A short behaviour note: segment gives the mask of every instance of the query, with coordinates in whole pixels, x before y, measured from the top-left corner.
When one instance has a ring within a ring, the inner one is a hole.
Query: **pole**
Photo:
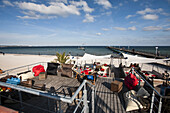
[[[155,47],[156,51],[156,56],[157,58],[158,51],[158,47]]]
[[[153,91],[151,104],[150,113],[152,113],[153,109],[154,99],[155,96],[154,91]]]
[[[94,96],[95,96],[94,92],[94,88],[92,88],[92,113],[94,113],[94,107],[95,101]]]
[[[158,112],[159,113],[161,113],[162,103],[162,97],[160,97],[159,107]]]
[[[20,113],[23,107],[22,100],[22,96],[21,91],[18,91],[20,103]]]
[[[86,83],[84,86],[84,98],[83,102],[85,110],[84,109],[84,113],[89,113],[88,109],[87,96]]]

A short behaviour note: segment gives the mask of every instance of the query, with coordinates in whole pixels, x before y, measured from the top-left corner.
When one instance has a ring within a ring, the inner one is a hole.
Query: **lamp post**
[[[113,61],[114,56],[112,54],[110,57],[111,61],[110,62],[109,74],[109,77],[111,77],[111,72]]]
[[[157,58],[158,51],[158,47],[155,47],[156,51],[156,56]]]

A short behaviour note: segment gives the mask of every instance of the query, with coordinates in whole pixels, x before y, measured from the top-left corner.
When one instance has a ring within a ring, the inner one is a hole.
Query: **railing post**
[[[88,113],[89,111],[87,100],[87,96],[86,83],[84,86],[84,92],[83,90],[84,94],[84,98],[83,103],[85,108],[84,113]]]
[[[59,113],[62,113],[61,106],[61,101],[59,101]]]
[[[92,87],[92,113],[94,113],[94,106],[95,102],[94,95],[95,97],[94,91],[94,87]]]
[[[132,74],[134,74],[134,67],[132,67]]]
[[[155,96],[154,91],[153,91],[151,103],[150,113],[152,113],[153,109],[154,100]]]
[[[18,91],[20,103],[20,111],[21,113],[21,109],[23,108],[22,100],[22,96],[21,91]]]
[[[139,87],[140,85],[141,79],[139,75]]]
[[[49,98],[47,98],[48,109],[50,112],[50,102]]]
[[[159,113],[161,113],[162,103],[162,97],[160,97],[159,107],[158,112]]]
[[[8,71],[7,70],[7,75],[9,75]]]

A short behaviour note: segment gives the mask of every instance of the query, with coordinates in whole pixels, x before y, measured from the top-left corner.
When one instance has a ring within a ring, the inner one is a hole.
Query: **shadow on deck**
[[[112,80],[112,78],[98,78],[96,82],[96,89],[95,108],[95,113],[124,113],[125,111],[123,106],[121,102],[117,93],[113,93],[110,89],[110,85]],[[61,104],[61,108],[63,112],[70,113],[72,113],[75,108],[75,107],[78,102],[75,101],[72,103],[71,104],[57,101],[50,99],[42,97],[36,96],[30,94],[26,94],[22,93],[25,95],[28,95],[29,98],[24,100],[24,103],[30,104],[33,106],[28,106],[24,104],[21,106],[20,103],[6,104],[2,104],[5,106],[19,111],[21,107],[22,107],[21,111],[23,112],[21,113],[40,113],[38,112],[44,113],[48,113],[50,109],[50,111],[55,112],[58,110],[59,104]],[[64,77],[52,76],[48,76],[46,80],[44,80],[40,81],[35,79],[35,83],[38,84],[46,84],[46,90],[49,92],[51,86],[55,88],[55,93],[60,94],[67,95],[71,96],[72,92],[70,92],[70,88],[77,88],[80,84],[76,79]],[[91,89],[87,84],[88,96],[88,100],[91,101]],[[35,109],[34,106],[37,106],[41,108],[46,109],[46,111],[43,111],[39,109]],[[91,103],[89,103],[89,108],[91,111]],[[81,104],[78,111],[82,109]]]

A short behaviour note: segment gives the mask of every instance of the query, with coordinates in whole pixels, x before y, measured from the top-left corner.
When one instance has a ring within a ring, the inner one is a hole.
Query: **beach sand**
[[[56,56],[46,55],[34,55],[18,54],[6,54],[4,55],[0,54],[0,67],[2,70],[6,70],[22,66],[31,64],[41,62],[50,62],[54,60],[55,58],[56,60]],[[123,59],[113,59],[113,60],[112,64],[116,67],[119,67],[119,65],[122,61],[122,65],[124,65],[128,66],[125,60]],[[139,64],[142,69],[143,70],[148,71],[152,71],[153,67],[152,65],[146,64]],[[101,60],[97,60],[97,62],[101,62],[102,64],[107,63],[105,64],[110,64],[110,59],[99,59]],[[162,73],[163,72],[166,70],[159,68],[158,70],[158,68],[154,66],[154,69]],[[80,57],[73,56],[76,58],[74,59],[76,62],[77,58],[82,58]],[[80,65],[83,63],[81,62],[77,63]],[[92,61],[87,62],[85,63],[92,63]]]
[[[33,55],[17,54],[6,54],[4,55],[0,54],[0,67],[2,70],[6,70],[22,66],[31,64],[39,62],[49,62],[53,61],[56,57],[57,56],[43,55]]]

